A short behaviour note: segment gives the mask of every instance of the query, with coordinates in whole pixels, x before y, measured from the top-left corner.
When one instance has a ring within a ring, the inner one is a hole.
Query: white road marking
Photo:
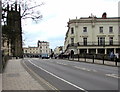
[[[82,70],[87,71],[91,72],[90,71],[94,72],[98,72],[96,70],[92,69],[90,69],[82,67],[74,66],[76,68]]]
[[[83,91],[88,92],[86,90],[70,82],[54,74],[46,70],[41,67],[40,67],[33,63],[29,60],[30,63],[38,68],[42,70],[55,77],[71,85]]]
[[[23,62],[23,63],[28,70],[33,74],[35,75],[33,76],[35,76],[41,81],[44,83],[53,90],[59,90],[53,86],[45,80],[41,78],[32,70],[24,63],[26,62]]]
[[[64,65],[68,65],[67,64],[59,62],[55,62],[58,64]]]
[[[105,75],[110,77],[117,78],[117,79],[120,78],[120,76],[119,76],[116,74],[105,74]]]

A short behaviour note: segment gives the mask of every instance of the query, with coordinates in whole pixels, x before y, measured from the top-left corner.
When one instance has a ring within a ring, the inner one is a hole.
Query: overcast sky
[[[101,17],[104,11],[105,12],[106,12],[108,17],[118,17],[118,4],[119,0],[42,0],[45,4],[39,8],[40,11],[43,16],[42,20],[37,24],[29,20],[23,22],[23,27],[22,25],[23,31],[23,33],[24,47],[31,46],[37,46],[37,42],[38,40],[42,41],[46,41],[50,42],[50,48],[53,49],[57,46],[62,46],[64,45],[65,35],[67,31],[67,23],[69,20],[69,18],[72,19],[83,17],[88,17],[92,14],[91,13],[97,17]],[[37,0],[38,3],[42,1],[41,0]]]

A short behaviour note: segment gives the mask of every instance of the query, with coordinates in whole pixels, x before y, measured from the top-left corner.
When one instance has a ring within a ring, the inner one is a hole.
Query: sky
[[[92,14],[91,13],[97,17],[101,17],[104,12],[108,13],[107,14],[107,17],[118,17],[118,4],[119,0],[38,0],[35,2],[39,3],[44,2],[44,6],[43,4],[39,9],[43,17],[37,24],[28,19],[29,20],[23,21],[22,25],[23,35],[24,47],[33,46],[35,46],[36,48],[38,40],[42,41],[46,41],[50,43],[50,47],[51,49],[55,49],[58,46],[62,46],[64,45],[65,37],[68,27],[67,29],[67,23],[69,20],[70,19],[74,19],[77,17],[78,19],[82,17],[88,17]]]

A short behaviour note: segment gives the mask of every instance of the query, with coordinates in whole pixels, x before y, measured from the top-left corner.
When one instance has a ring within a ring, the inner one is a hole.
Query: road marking
[[[117,79],[120,78],[120,76],[116,74],[105,74],[105,75],[110,77],[117,78]]]
[[[89,69],[82,67],[74,66],[75,68],[86,71],[90,72],[90,71],[94,72],[98,72],[97,71],[93,69]]]
[[[90,71],[89,69],[81,67],[75,66],[74,67],[81,70]]]
[[[24,66],[35,76],[41,81],[47,85],[47,86],[53,90],[59,90],[53,86],[45,80],[42,78],[37,75],[39,74],[37,74],[25,64],[24,60],[23,62]]]
[[[70,82],[60,77],[59,77],[56,75],[40,67],[33,63],[29,60],[30,63],[40,69],[53,76],[69,84],[83,91],[88,92],[86,90]]]
[[[67,64],[59,62],[55,62],[58,64],[64,65],[68,65]]]

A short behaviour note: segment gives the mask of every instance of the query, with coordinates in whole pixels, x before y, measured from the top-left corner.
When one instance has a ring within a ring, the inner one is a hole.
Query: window
[[[74,34],[74,28],[72,26],[71,30],[71,34]]]
[[[83,32],[87,32],[87,27],[83,27]]]
[[[105,37],[98,37],[98,45],[105,45]]]
[[[110,37],[109,40],[109,45],[113,45],[113,37]]]
[[[40,50],[40,53],[42,53],[42,50]]]
[[[120,25],[119,27],[119,35],[120,33]]]
[[[27,50],[25,50],[25,53],[27,53]]]
[[[103,27],[100,27],[99,30],[100,33],[103,33]]]
[[[86,47],[87,43],[87,38],[83,38],[83,45],[85,45]]]
[[[113,33],[113,27],[109,27],[109,33]]]
[[[74,44],[74,38],[71,38],[71,44]]]

